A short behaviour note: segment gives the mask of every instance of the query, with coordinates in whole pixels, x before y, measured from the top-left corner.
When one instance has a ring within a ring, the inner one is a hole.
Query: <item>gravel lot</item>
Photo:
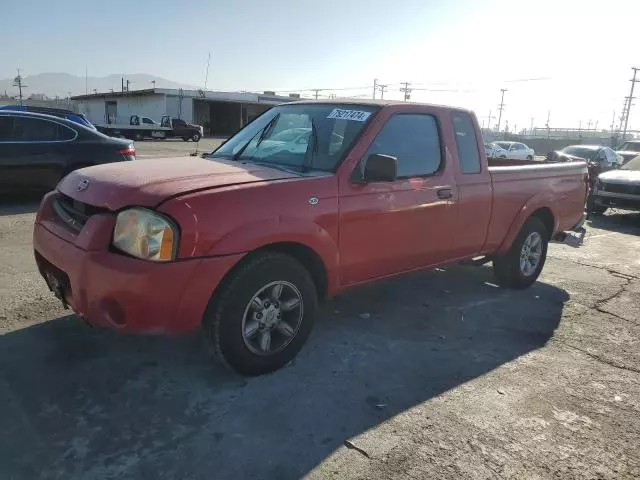
[[[0,479],[96,479],[115,478],[184,479],[286,479],[307,476],[314,479],[451,478],[639,478],[640,468],[640,214],[613,213],[589,224],[586,244],[578,249],[553,244],[540,281],[527,291],[509,291],[494,287],[490,268],[456,266],[415,274],[353,290],[326,304],[307,345],[292,366],[265,377],[246,379],[233,375],[214,362],[199,334],[175,338],[124,336],[88,327],[62,308],[36,273],[31,244],[31,231],[36,203],[13,202],[0,209]],[[192,142],[137,142],[139,157],[171,149],[184,154]]]

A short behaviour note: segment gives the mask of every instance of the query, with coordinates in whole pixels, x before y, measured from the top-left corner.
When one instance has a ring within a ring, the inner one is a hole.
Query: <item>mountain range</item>
[[[176,82],[163,78],[147,74],[140,73],[124,75],[114,74],[102,77],[90,77],[86,78],[65,73],[42,73],[34,75],[23,76],[22,83],[27,86],[23,88],[23,95],[26,99],[32,94],[43,94],[51,98],[59,97],[64,98],[69,96],[91,93],[95,89],[99,92],[117,91],[121,91],[121,77],[129,81],[129,90],[136,90],[152,88],[155,80],[155,88],[174,88],[197,89],[195,86]],[[18,87],[13,86],[14,78],[0,79],[0,96],[6,91],[9,96],[18,96]]]

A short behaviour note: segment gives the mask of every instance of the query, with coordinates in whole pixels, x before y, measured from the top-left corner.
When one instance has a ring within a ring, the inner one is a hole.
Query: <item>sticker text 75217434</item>
[[[335,108],[326,118],[333,119],[341,119],[348,120],[352,121],[365,122],[371,114],[370,112],[354,110],[340,109]]]

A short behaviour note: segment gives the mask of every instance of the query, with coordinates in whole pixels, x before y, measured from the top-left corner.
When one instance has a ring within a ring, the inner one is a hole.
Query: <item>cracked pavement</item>
[[[123,336],[86,326],[60,307],[36,272],[30,241],[35,205],[14,204],[0,208],[0,407],[0,479],[101,479],[110,478],[191,479],[259,478],[263,479],[504,478],[640,478],[640,215],[617,212],[590,223],[585,245],[579,249],[553,244],[541,279],[527,291],[512,291],[495,288],[490,268],[453,266],[415,274],[353,290],[326,304],[306,347],[292,365],[273,374],[251,380],[235,376],[215,363],[199,334],[175,338]]]

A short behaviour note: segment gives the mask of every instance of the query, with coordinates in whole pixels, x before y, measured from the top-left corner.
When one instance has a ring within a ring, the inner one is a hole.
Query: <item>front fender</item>
[[[271,244],[280,243],[294,243],[303,245],[314,251],[321,258],[327,272],[328,289],[331,294],[337,287],[338,247],[333,238],[327,230],[318,224],[295,218],[281,217],[275,217],[251,222],[233,230],[214,243],[204,255],[209,256],[216,256],[250,252]]]
[[[549,232],[552,237],[558,226],[557,216],[555,213],[555,202],[553,192],[545,191],[535,195],[528,200],[518,212],[499,248],[497,254],[501,255],[507,252],[510,248],[525,222],[535,211],[541,208],[548,208],[552,213],[554,220],[554,225],[553,232]]]

